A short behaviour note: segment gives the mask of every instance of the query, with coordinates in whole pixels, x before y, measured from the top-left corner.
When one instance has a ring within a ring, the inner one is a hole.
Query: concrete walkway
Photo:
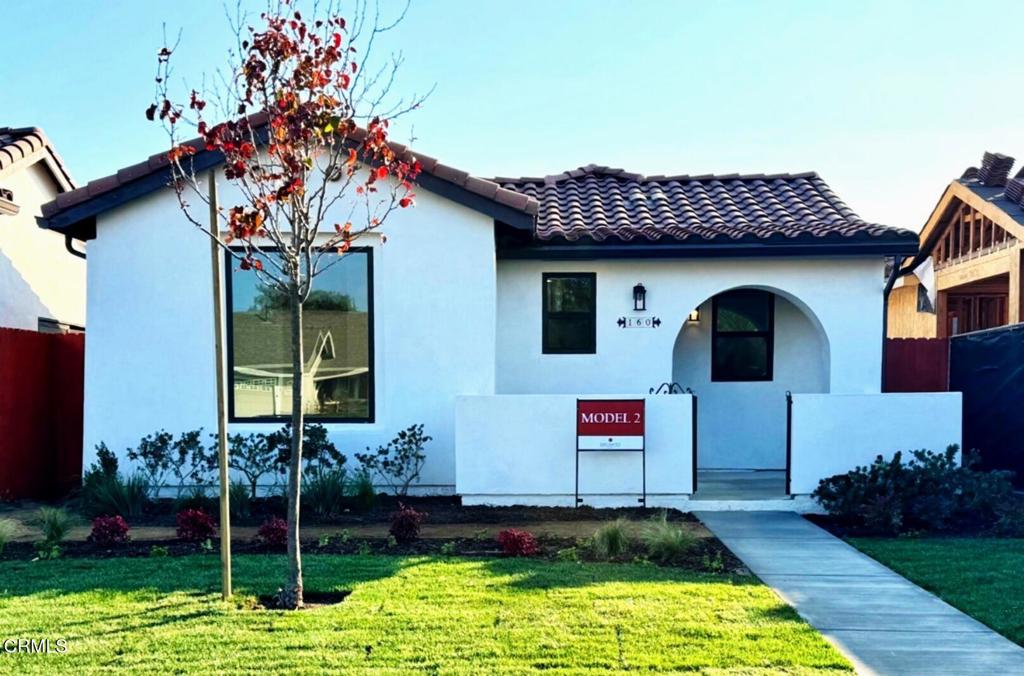
[[[859,673],[892,675],[901,674],[1024,674],[1024,649],[959,611],[793,512],[696,512],[699,519],[760,578],[815,627],[855,665]]]

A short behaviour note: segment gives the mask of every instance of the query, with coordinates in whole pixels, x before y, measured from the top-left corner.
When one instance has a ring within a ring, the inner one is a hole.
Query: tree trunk
[[[293,283],[290,302],[291,326],[291,343],[293,363],[292,379],[292,434],[287,497],[287,552],[289,560],[289,572],[288,585],[283,591],[281,602],[284,607],[295,609],[303,606],[303,583],[300,544],[300,501],[304,428],[304,415],[303,400],[304,360],[302,326],[302,305],[297,298],[297,284]]]

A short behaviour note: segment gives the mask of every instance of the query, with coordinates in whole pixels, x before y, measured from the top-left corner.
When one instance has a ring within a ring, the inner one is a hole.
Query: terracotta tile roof
[[[21,163],[21,162],[34,156],[41,151],[47,151],[47,164],[56,179],[66,191],[74,188],[75,184],[69,172],[42,129],[34,127],[13,128],[9,127],[0,127],[0,174]]]
[[[442,163],[435,158],[416,153],[406,146],[398,143],[391,143],[393,150],[401,156],[418,159],[422,166],[420,185],[431,191],[438,181],[464,190],[486,200],[531,216],[537,213],[537,201],[520,192],[503,188],[495,182],[471,176],[467,173]],[[141,162],[121,169],[110,175],[91,181],[86,185],[67,193],[58,195],[56,199],[42,206],[43,219],[51,219],[68,209],[84,204],[141,179],[148,178],[160,172],[169,173],[169,164],[166,151],[162,151]],[[186,142],[200,150],[193,158],[197,163],[202,156],[214,154],[205,151],[201,139],[196,138]],[[264,116],[257,114],[249,119],[256,128],[264,125]],[[358,135],[352,135],[355,140],[361,139]],[[430,178],[437,180],[430,184]],[[109,204],[106,209],[117,204]],[[67,226],[54,226],[61,229]],[[96,209],[98,213],[105,209]]]
[[[888,236],[916,241],[916,233],[865,222],[843,203],[816,173],[786,174],[645,176],[610,167],[590,165],[579,169],[541,178],[495,178],[504,188],[518,191],[540,202],[535,236],[540,240],[589,241],[619,240],[624,242],[670,240],[693,242],[705,240],[726,241],[806,238],[859,239]]]

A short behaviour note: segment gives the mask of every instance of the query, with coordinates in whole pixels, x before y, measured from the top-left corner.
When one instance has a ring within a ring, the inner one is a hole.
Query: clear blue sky
[[[851,206],[868,220],[919,229],[947,183],[988,149],[1024,158],[1024,60],[1021,52],[1024,5],[1020,0],[957,1],[935,0],[610,1],[528,0],[417,0],[391,46],[401,46],[408,61],[396,88],[409,92],[438,87],[426,106],[411,117],[419,150],[476,175],[543,175],[594,162],[646,173],[818,171]],[[221,63],[231,37],[218,0],[107,2],[84,0],[4,0],[4,39],[0,41],[0,126],[43,126],[80,182],[99,177],[167,147],[162,129],[144,120],[143,111],[151,100],[155,50],[161,45],[161,23],[185,32],[177,57],[177,75],[195,81]]]

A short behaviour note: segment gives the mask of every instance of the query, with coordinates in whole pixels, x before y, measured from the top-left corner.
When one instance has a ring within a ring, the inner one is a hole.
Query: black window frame
[[[757,289],[737,289],[732,291],[738,292],[764,294],[767,299],[767,329],[759,331],[720,331],[718,327],[719,301],[722,296],[733,292],[727,292],[713,296],[712,301],[711,361],[711,382],[770,382],[774,380],[774,344],[775,294],[770,292]],[[758,377],[731,377],[720,374],[717,367],[717,346],[719,337],[732,338],[765,338],[767,355],[766,372],[764,376]]]
[[[355,424],[375,424],[376,403],[375,338],[374,261],[374,246],[350,247],[348,253],[365,253],[367,262],[368,364],[369,374],[367,387],[368,397],[368,413],[367,417],[315,416],[306,415],[305,419],[309,423],[336,424],[342,423]],[[225,352],[226,366],[226,385],[229,423],[272,423],[280,425],[292,419],[290,414],[277,416],[269,415],[238,417],[235,412],[234,379],[233,309],[232,300],[232,264],[236,261],[231,252],[245,251],[240,247],[230,247],[231,251],[224,251],[225,260],[224,275],[225,309],[224,316],[226,348]],[[262,252],[273,253],[279,251],[278,247],[261,247]]]
[[[596,354],[596,330],[597,326],[596,315],[597,289],[596,272],[557,272],[555,273],[542,273],[542,354],[549,355]],[[589,279],[593,290],[590,307],[588,312],[590,321],[589,343],[582,349],[556,349],[549,346],[548,318],[577,317],[586,313],[578,312],[560,312],[550,310],[547,289],[548,281],[552,279],[570,279],[572,278],[584,278]]]

